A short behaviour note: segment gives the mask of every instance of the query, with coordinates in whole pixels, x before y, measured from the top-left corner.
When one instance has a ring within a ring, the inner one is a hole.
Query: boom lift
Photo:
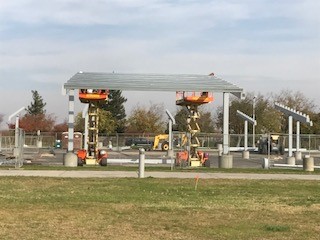
[[[176,105],[183,106],[188,110],[188,116],[187,121],[188,125],[189,147],[188,151],[178,152],[176,158],[176,164],[179,165],[195,167],[202,166],[206,166],[208,162],[208,154],[196,149],[201,145],[197,136],[200,131],[200,127],[199,126],[198,121],[200,117],[200,114],[197,107],[203,104],[209,103],[213,101],[213,96],[207,92],[199,92],[201,93],[193,92],[189,92],[181,91],[176,93]]]
[[[78,154],[78,165],[82,166],[83,164],[92,165],[100,164],[102,166],[107,166],[107,152],[104,150],[98,150],[98,138],[99,128],[98,130],[99,122],[99,114],[98,116],[99,109],[103,103],[105,103],[108,97],[108,91],[99,89],[79,89],[79,100],[83,103],[89,103],[88,112],[88,138],[84,140],[87,141],[87,149],[83,149],[78,151],[77,156]]]

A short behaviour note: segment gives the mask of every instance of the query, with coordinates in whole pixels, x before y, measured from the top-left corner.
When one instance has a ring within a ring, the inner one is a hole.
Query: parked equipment
[[[108,97],[108,91],[99,89],[79,89],[79,98],[82,103],[89,103],[88,112],[88,122],[87,126],[88,132],[88,136],[86,140],[88,148],[86,149],[79,150],[77,154],[78,158],[78,165],[82,166],[83,164],[92,165],[100,164],[102,166],[107,166],[107,152],[104,150],[99,150],[98,147],[99,117],[98,112],[101,105],[105,103]]]
[[[153,146],[153,150],[158,150],[167,151],[169,148],[169,134],[159,134],[154,137]],[[179,132],[179,136],[176,136],[173,140],[173,146],[176,147],[180,147],[185,146],[186,142],[187,142],[187,138],[186,134],[180,134]]]
[[[154,138],[153,146],[153,150],[157,150],[159,146],[160,143],[161,145],[161,150],[163,151],[167,151],[169,148],[169,144],[168,139],[169,141],[169,135],[167,134],[158,134],[160,135],[156,135]]]
[[[197,136],[200,132],[200,128],[198,122],[200,115],[198,108],[200,105],[212,102],[213,98],[212,94],[205,92],[187,92],[181,91],[183,92],[177,92],[176,97],[176,105],[185,107],[188,111],[188,116],[187,120],[188,126],[188,143],[187,145],[188,149],[182,152],[178,152],[176,158],[176,164],[182,166],[189,166],[193,167],[204,166],[208,166],[209,161],[208,160],[208,154],[196,149],[200,146],[200,142]]]
[[[150,139],[139,137],[135,137],[133,138],[127,138],[125,141],[125,146],[130,146],[132,148],[143,148],[147,151],[151,151],[149,150],[153,149],[153,145],[154,145],[153,141],[148,140]]]
[[[284,139],[281,139],[280,135],[275,134],[271,134],[270,137],[270,142],[269,144],[269,139],[267,135],[261,137],[258,142],[258,153],[263,154],[268,154],[268,150],[270,149],[270,153],[274,153],[283,155],[284,153]]]

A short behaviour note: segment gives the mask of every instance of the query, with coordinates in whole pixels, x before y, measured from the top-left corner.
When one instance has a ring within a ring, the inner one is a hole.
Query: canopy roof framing
[[[135,91],[160,91],[164,92],[187,91],[202,91],[217,92],[242,93],[244,89],[237,87],[237,86],[226,81],[211,75],[181,74],[134,74],[90,72],[78,72],[67,81],[64,85],[64,89],[86,89],[90,88],[97,89],[102,89],[106,88],[110,90]]]

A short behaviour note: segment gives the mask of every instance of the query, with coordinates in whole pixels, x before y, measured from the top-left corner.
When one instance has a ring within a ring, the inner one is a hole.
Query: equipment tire
[[[204,165],[203,163],[204,167],[208,167],[209,169],[210,165],[210,162],[208,158],[204,163]]]
[[[166,151],[169,150],[169,143],[167,142],[163,142],[161,146],[162,151]]]
[[[83,166],[83,162],[81,158],[78,157],[77,165],[79,166]]]
[[[107,158],[102,158],[100,161],[100,165],[103,166],[107,166]]]

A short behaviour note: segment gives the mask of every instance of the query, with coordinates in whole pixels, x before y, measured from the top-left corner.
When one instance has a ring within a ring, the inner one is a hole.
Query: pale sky
[[[28,106],[32,100],[31,90],[37,90],[47,104],[47,113],[53,113],[61,120],[67,117],[67,97],[61,95],[61,86],[78,71],[132,73],[186,73],[207,74],[214,72],[216,76],[242,87],[246,91],[258,93],[279,92],[284,89],[302,92],[320,107],[320,0],[312,0],[165,0],[92,0],[88,1],[72,0],[0,0],[0,84],[2,92],[2,98],[0,102],[0,113],[9,115],[23,106]],[[165,108],[174,111],[174,94],[129,92],[123,94],[128,97],[127,116],[132,106],[139,104],[164,102]]]

